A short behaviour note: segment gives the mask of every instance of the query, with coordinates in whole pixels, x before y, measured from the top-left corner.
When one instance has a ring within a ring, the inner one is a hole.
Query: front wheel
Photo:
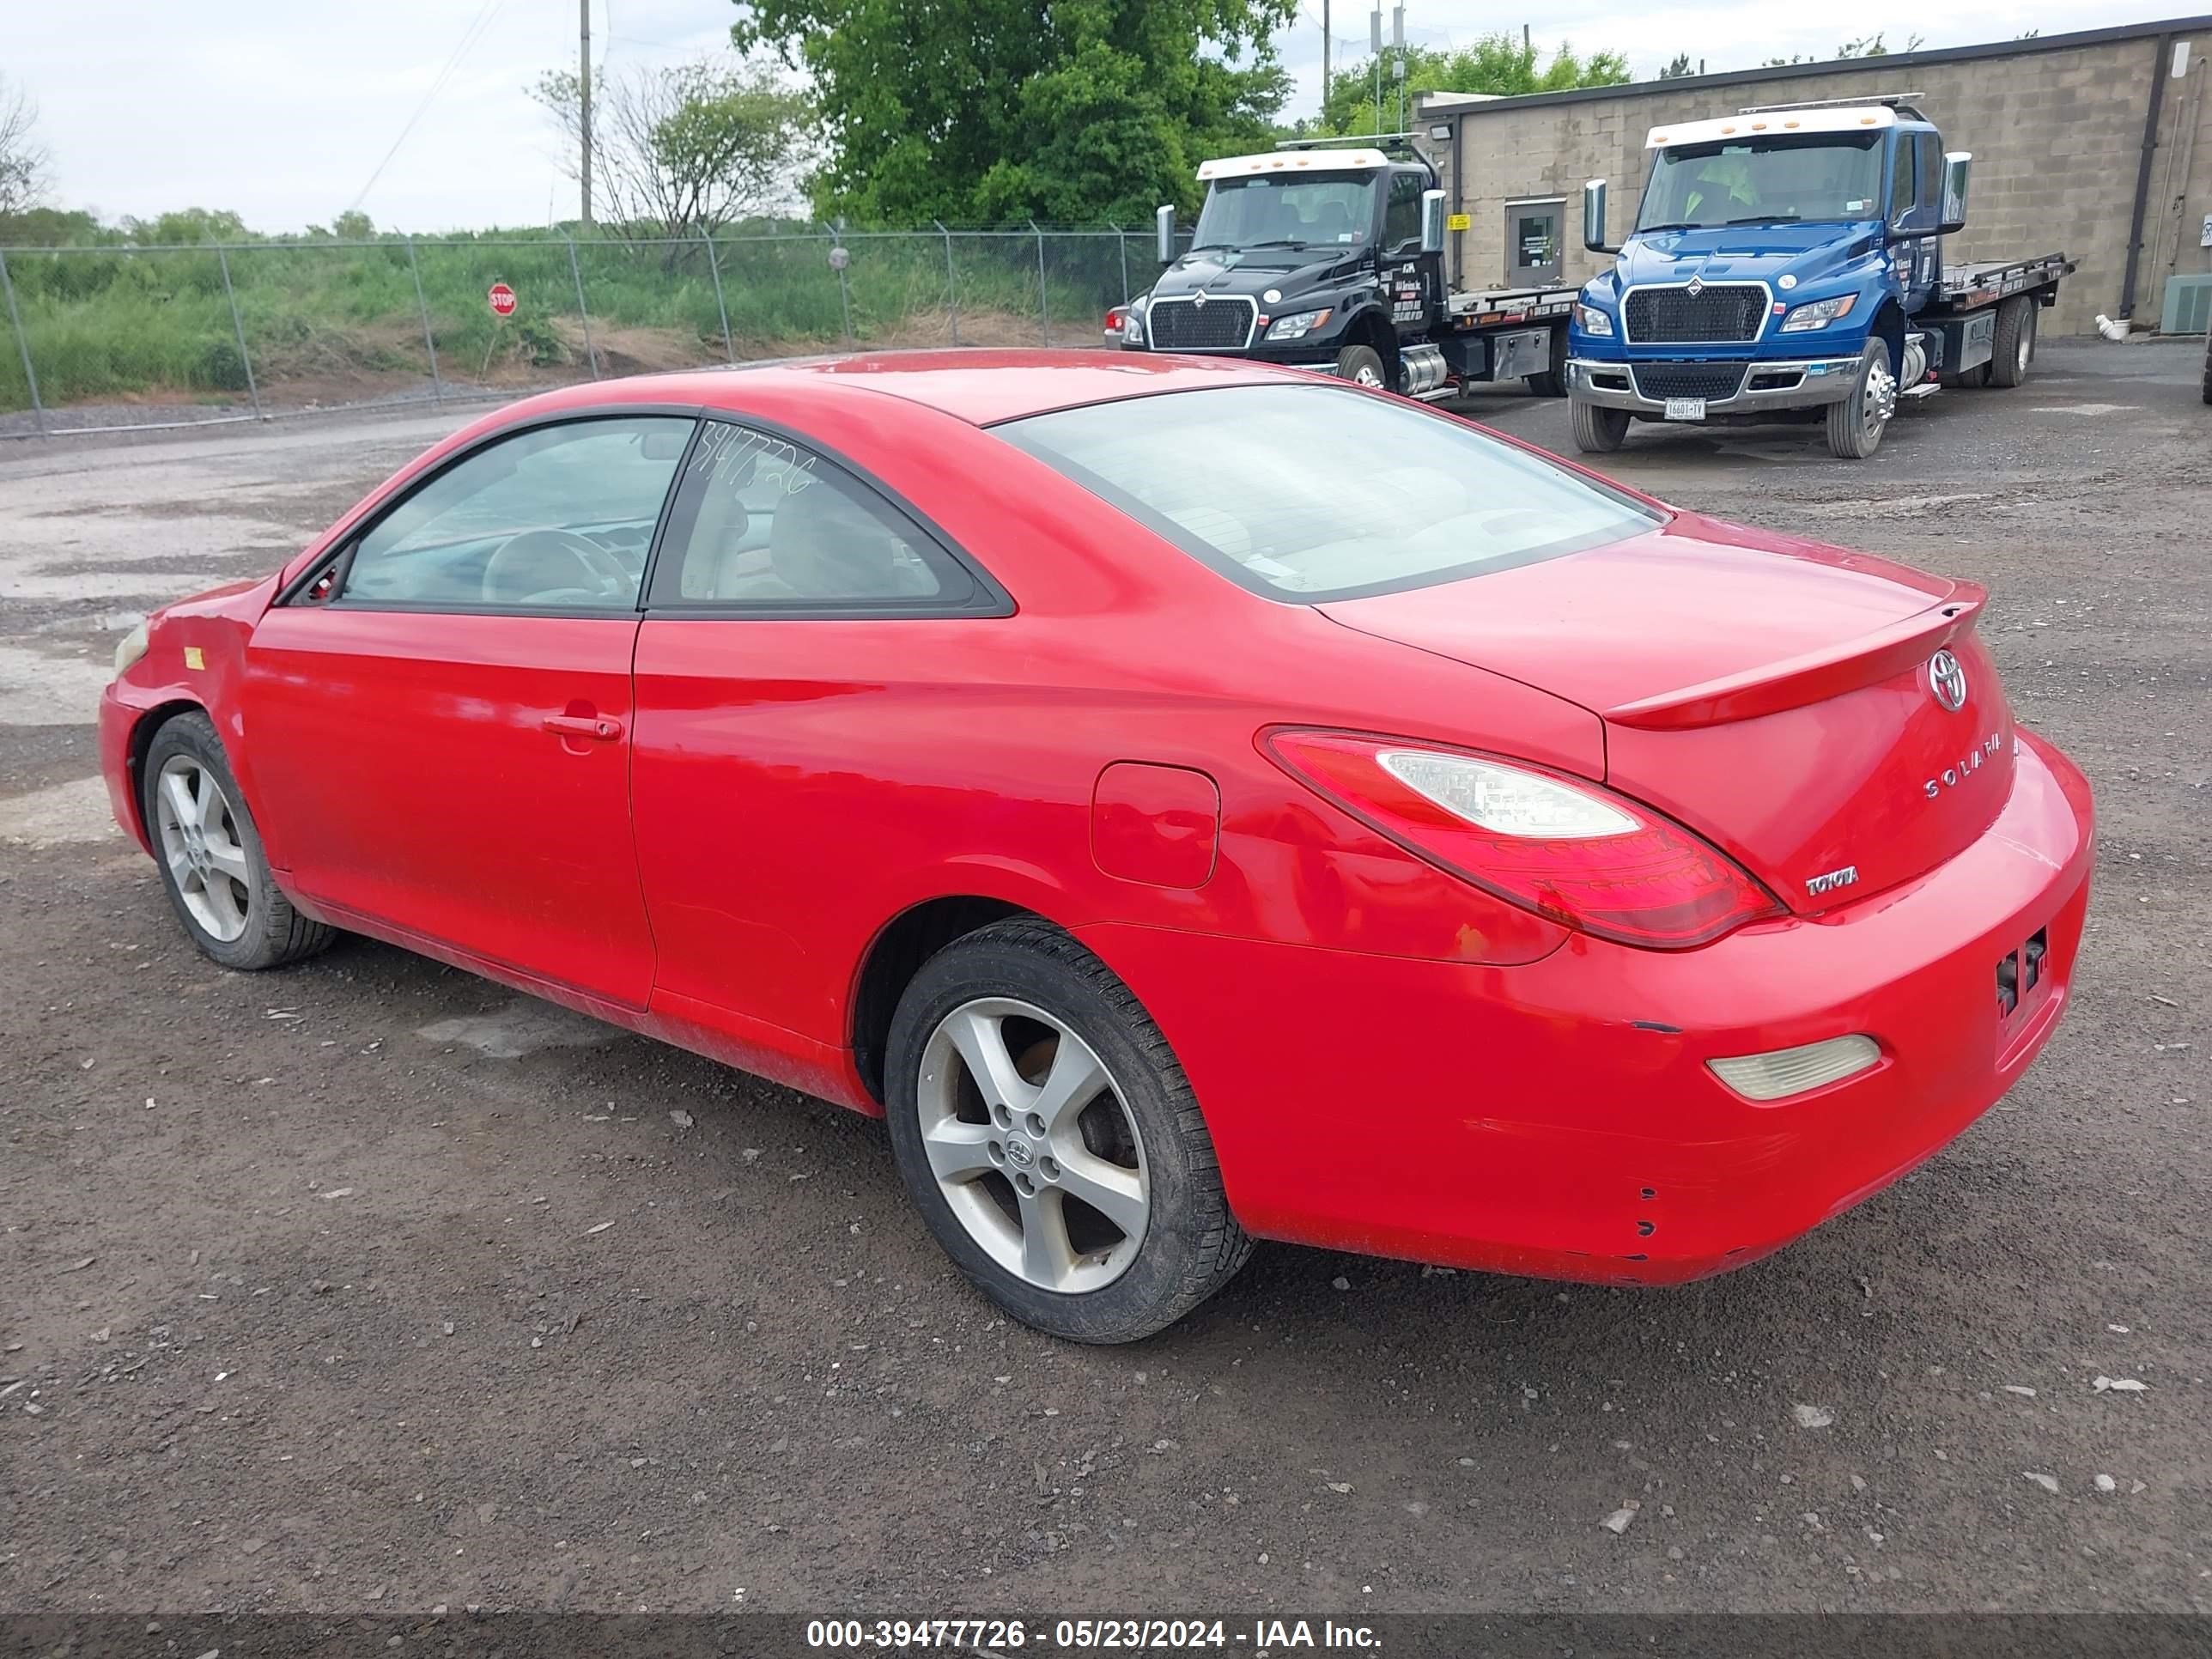
[[[1826,407],[1826,434],[1828,449],[1838,458],[1860,459],[1870,456],[1877,448],[1897,404],[1897,387],[1887,345],[1881,339],[1869,339],[1863,351],[1857,380],[1850,397]]]
[[[1337,362],[1336,372],[1339,377],[1363,386],[1388,390],[1390,386],[1387,368],[1380,354],[1372,347],[1362,343],[1346,346],[1340,352]]]
[[[1091,1343],[1128,1342],[1164,1328],[1203,1302],[1239,1269],[1252,1247],[1227,1204],[1212,1143],[1190,1086],[1165,1039],[1127,987],[1079,942],[1043,921],[1012,920],[957,939],[925,963],[900,999],[887,1051],[887,1115],[895,1163],[926,1224],[963,1275],[1013,1317],[1055,1336]]]
[[[191,712],[167,720],[152,738],[143,764],[142,808],[165,889],[191,939],[204,954],[224,966],[248,971],[272,968],[315,954],[332,942],[334,930],[300,915],[274,882],[257,828],[213,725],[204,714]]]
[[[1578,451],[1586,453],[1606,453],[1619,451],[1626,439],[1632,416],[1626,411],[1577,400],[1571,404],[1572,437]]]

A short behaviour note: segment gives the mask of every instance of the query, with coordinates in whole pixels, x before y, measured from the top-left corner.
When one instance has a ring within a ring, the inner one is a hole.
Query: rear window
[[[1228,387],[1139,398],[1059,411],[1000,424],[994,431],[1243,586],[1273,599],[1310,604],[1433,585],[1625,539],[1662,521],[1659,514],[1544,459],[1429,411],[1320,383]]]

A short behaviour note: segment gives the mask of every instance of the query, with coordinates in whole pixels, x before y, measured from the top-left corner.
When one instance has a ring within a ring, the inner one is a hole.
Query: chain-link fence
[[[1105,311],[1147,285],[1156,267],[1152,228],[963,229],[936,226],[927,230],[843,232],[817,226],[685,239],[465,238],[0,249],[0,436],[56,435],[284,417],[337,410],[509,398],[550,386],[638,373],[860,349],[1033,345],[1098,347]]]

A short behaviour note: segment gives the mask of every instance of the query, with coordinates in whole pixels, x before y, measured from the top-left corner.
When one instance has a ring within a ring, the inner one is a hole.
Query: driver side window
[[[1420,174],[1401,171],[1392,175],[1386,200],[1382,246],[1390,253],[1404,252],[1409,244],[1418,246],[1421,232],[1421,199],[1425,185]]]
[[[414,489],[361,537],[347,563],[342,589],[331,602],[364,608],[552,612],[632,611],[636,608],[647,550],[695,422],[686,417],[649,416],[580,420],[529,429],[478,450]]]

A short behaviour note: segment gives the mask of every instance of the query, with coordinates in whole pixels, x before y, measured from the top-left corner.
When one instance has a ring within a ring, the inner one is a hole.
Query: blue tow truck
[[[1901,399],[1929,397],[1944,386],[2017,386],[2030,372],[2038,308],[2055,302],[2059,280],[2075,268],[2062,253],[1947,265],[1942,239],[1964,228],[1971,154],[1943,151],[1938,130],[1905,94],[1749,108],[1732,116],[1652,127],[1645,142],[1653,161],[1635,226],[1620,246],[1606,242],[1607,181],[1584,185],[1584,244],[1617,261],[1583,287],[1571,316],[1566,380],[1577,448],[1589,453],[1617,451],[1637,420],[1713,424],[1820,423],[1832,454],[1856,460],[1873,454]]]

